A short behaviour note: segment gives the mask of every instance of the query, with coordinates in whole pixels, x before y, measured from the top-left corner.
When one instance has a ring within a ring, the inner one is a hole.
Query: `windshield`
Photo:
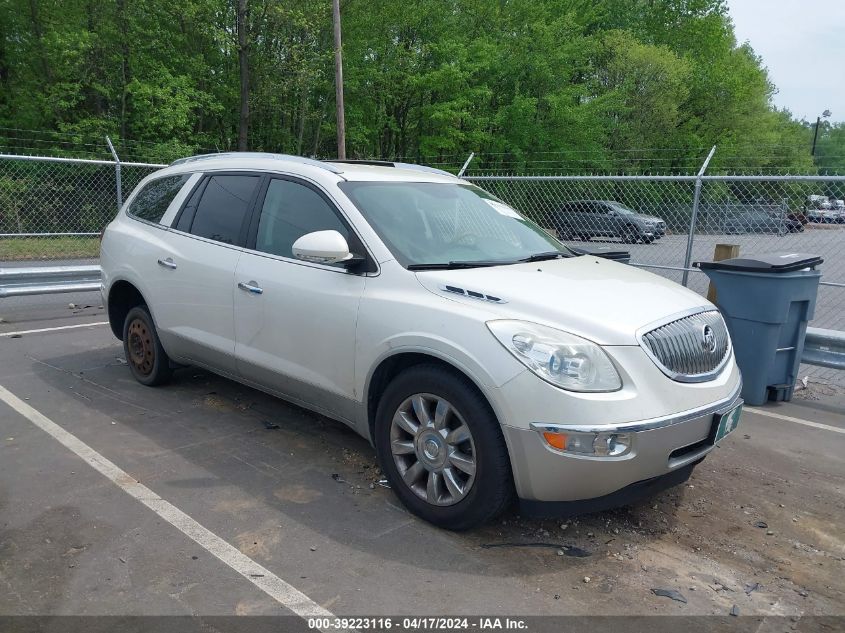
[[[535,256],[567,256],[571,254],[564,246],[540,227],[521,216],[518,212],[480,188],[467,184],[392,182],[346,182],[338,184],[360,211],[402,266],[420,268],[426,265],[476,264],[481,265],[509,264]]]
[[[624,215],[635,215],[636,212],[623,206],[617,202],[613,202],[610,206],[617,212]]]

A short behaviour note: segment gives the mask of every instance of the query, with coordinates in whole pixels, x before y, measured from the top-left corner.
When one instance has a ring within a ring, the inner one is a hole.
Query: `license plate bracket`
[[[740,420],[743,406],[741,402],[725,412],[714,415],[713,427],[714,425],[713,444],[717,443],[726,436],[737,428]]]

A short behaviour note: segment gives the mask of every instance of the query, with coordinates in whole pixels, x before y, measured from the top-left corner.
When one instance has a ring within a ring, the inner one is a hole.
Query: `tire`
[[[571,228],[561,225],[556,228],[556,232],[559,240],[566,241],[572,241],[575,237],[573,232]]]
[[[167,383],[173,374],[169,358],[161,345],[153,320],[146,306],[136,306],[129,311],[124,322],[123,331],[123,343],[127,364],[134,378],[143,385],[154,386]]]
[[[634,227],[630,226],[626,226],[622,228],[619,234],[621,241],[628,244],[636,244],[640,240],[640,236],[638,232]]]
[[[442,366],[425,364],[412,367],[399,374],[388,386],[380,400],[375,421],[375,444],[380,465],[391,487],[402,503],[414,514],[435,525],[449,530],[462,531],[478,526],[496,517],[510,505],[515,495],[509,457],[500,425],[488,403],[467,378]],[[420,419],[428,419],[430,424],[421,424]]]

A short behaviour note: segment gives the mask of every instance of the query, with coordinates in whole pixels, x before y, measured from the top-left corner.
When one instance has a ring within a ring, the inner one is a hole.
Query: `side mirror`
[[[350,261],[356,257],[350,253],[347,241],[337,230],[324,230],[306,234],[297,239],[292,246],[292,252],[295,257],[304,261],[323,264],[332,264]]]

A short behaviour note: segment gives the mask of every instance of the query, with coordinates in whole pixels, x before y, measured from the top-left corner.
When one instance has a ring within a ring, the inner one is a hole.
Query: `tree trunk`
[[[305,81],[301,81],[300,92],[300,101],[297,136],[297,155],[301,155],[303,146],[304,137],[308,106],[308,92],[305,85]]]
[[[238,137],[238,151],[247,151],[248,141],[249,113],[249,74],[248,41],[248,0],[238,0],[237,11],[237,27],[238,53],[240,77],[240,107]]]
[[[126,123],[127,111],[128,86],[130,79],[128,29],[125,0],[118,0],[117,5],[119,20],[119,26],[121,42],[121,89],[120,112],[120,135],[121,141],[125,140],[127,136],[127,127]]]
[[[44,38],[37,0],[29,0],[30,18],[30,22],[38,43],[39,59],[45,76],[52,85],[53,74],[45,53]]]

